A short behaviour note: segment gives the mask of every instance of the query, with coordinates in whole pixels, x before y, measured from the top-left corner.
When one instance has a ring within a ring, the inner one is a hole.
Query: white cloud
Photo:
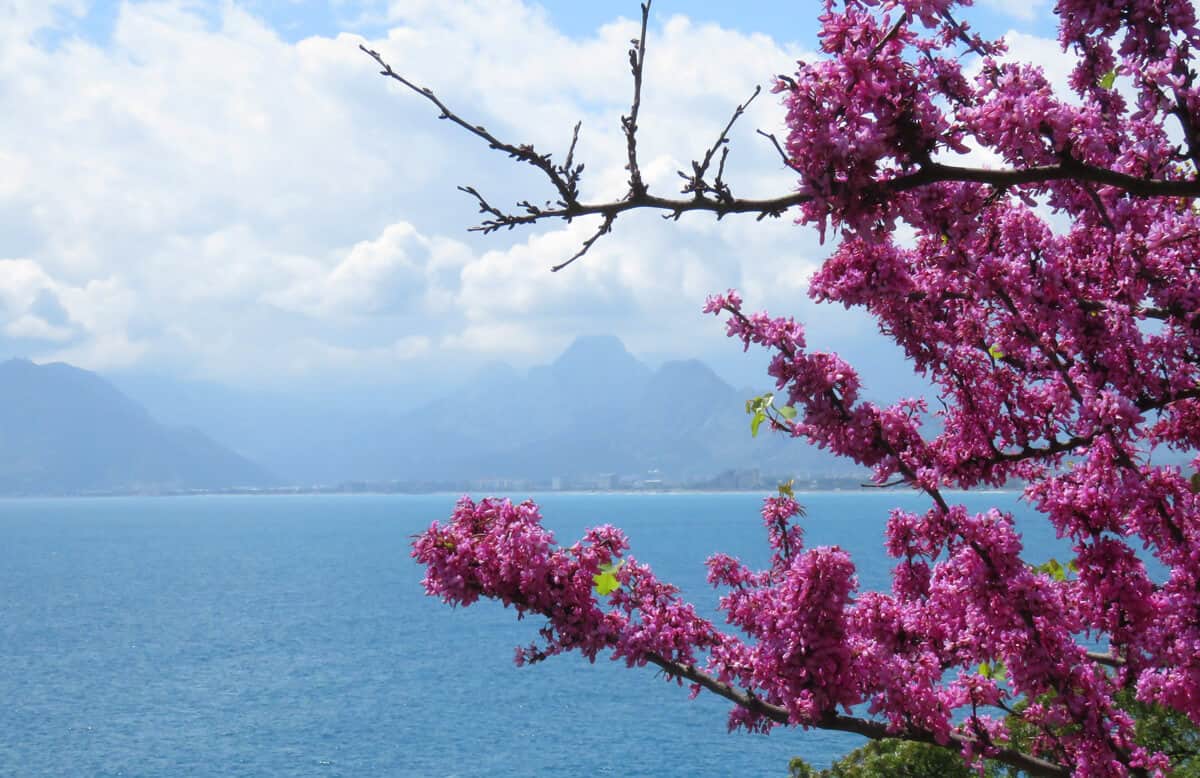
[[[51,324],[45,320],[31,314],[25,313],[18,316],[7,323],[4,328],[4,333],[13,338],[58,342],[69,340],[75,335],[70,328]]]
[[[1055,93],[1069,102],[1078,102],[1078,99],[1070,87],[1069,78],[1077,60],[1073,55],[1063,50],[1061,44],[1056,40],[1010,30],[1005,36],[1008,47],[1007,59],[1016,62],[1027,62],[1040,66]]]
[[[411,309],[424,311],[426,298],[432,301],[444,300],[446,283],[469,258],[469,250],[456,240],[424,238],[411,224],[400,222],[386,227],[377,239],[358,242],[328,271],[318,262],[312,261],[299,268],[299,277],[293,285],[263,294],[263,301],[285,309],[317,316],[337,316],[360,317]]]
[[[785,219],[770,225],[694,216],[668,226],[652,214],[627,214],[584,260],[556,275],[547,268],[571,255],[595,226],[587,220],[483,238],[463,233],[475,209],[453,186],[473,183],[501,205],[523,197],[553,197],[537,173],[518,168],[446,122],[421,98],[379,78],[351,35],[287,42],[233,1],[202,19],[183,1],[125,3],[105,46],[67,36],[49,48],[34,34],[84,7],[10,6],[0,48],[0,87],[11,122],[0,123],[0,257],[21,257],[0,261],[0,328],[34,357],[57,357],[95,368],[135,364],[251,383],[330,370],[360,371],[366,380],[404,363],[439,360],[448,368],[482,357],[539,362],[580,332],[616,332],[636,349],[684,356],[722,347],[719,326],[706,329],[698,311],[707,293],[744,285],[757,305],[791,306],[825,249]],[[386,37],[372,42],[393,64],[502,136],[562,153],[576,119],[585,122],[578,154],[588,165],[584,188],[588,198],[620,196],[624,185],[624,145],[618,124],[631,90],[625,51],[635,22],[616,21],[585,40],[560,35],[540,10],[506,2],[394,2]],[[679,190],[675,171],[703,152],[753,86],[790,69],[800,53],[772,41],[674,17],[652,33],[642,116],[642,160],[649,184],[664,195]],[[759,127],[778,132],[783,116],[773,95],[763,94],[735,131],[729,180],[743,195],[778,195],[794,185],[770,146],[752,132]],[[39,293],[51,295],[65,315],[57,321],[35,309]]]

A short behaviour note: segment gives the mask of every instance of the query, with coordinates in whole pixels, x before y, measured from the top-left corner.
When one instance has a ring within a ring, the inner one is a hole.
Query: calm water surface
[[[788,758],[799,754],[823,766],[858,743],[854,736],[779,730],[767,737],[725,732],[726,703],[707,694],[696,700],[652,671],[567,655],[527,669],[512,665],[514,646],[534,640],[538,620],[520,621],[492,602],[454,611],[421,594],[421,572],[408,556],[410,536],[451,512],[454,495],[0,500],[0,776],[469,776],[592,775],[633,776],[786,776]],[[651,563],[662,578],[678,583],[711,615],[717,596],[704,582],[703,559],[719,549],[760,565],[765,558],[757,495],[547,495],[536,496],[560,542],[572,543],[587,526],[610,521],[627,530],[636,556]],[[882,552],[882,527],[891,506],[925,507],[915,495],[874,493],[803,494],[807,544],[839,544],[853,552],[863,587],[885,587],[890,563]],[[1030,558],[1061,553],[1044,527],[1030,523],[1026,535]],[[973,495],[964,501],[975,509],[996,505],[1026,513],[1013,495]]]

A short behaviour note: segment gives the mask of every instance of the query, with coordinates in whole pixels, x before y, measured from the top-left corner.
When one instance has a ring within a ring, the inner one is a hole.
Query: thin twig
[[[735,123],[761,92],[761,86],[756,86],[753,92],[747,100],[736,107],[729,120],[711,147],[707,149],[701,160],[692,162],[693,173],[689,176],[680,170],[679,175],[687,181],[681,192],[685,194],[690,192],[699,197],[705,192],[713,192],[721,199],[728,200],[732,198],[723,182],[724,165],[728,152],[728,135]],[[713,185],[706,184],[705,176],[718,149],[723,151],[719,165],[717,176]]]
[[[909,483],[907,479],[900,479],[882,484],[866,483],[861,483],[860,488],[870,488],[885,489],[907,484]]]
[[[393,70],[389,64],[384,61],[379,53],[360,44],[359,48],[377,62],[381,67],[381,75],[393,79],[433,103],[441,111],[439,118],[449,120],[487,142],[490,148],[503,151],[512,157],[540,169],[558,190],[567,208],[574,202],[573,194],[566,182],[559,174],[550,160],[550,155],[539,155],[531,144],[513,145],[500,140],[481,125],[473,125],[458,115],[439,99],[431,89],[416,84]]]
[[[643,181],[637,159],[637,134],[645,56],[648,21],[651,2],[648,0],[641,4],[642,17],[639,38],[632,42],[635,46],[628,51],[634,83],[634,92],[629,115],[621,117],[621,123],[626,137],[630,188],[629,198],[634,199],[646,194],[647,188]]]
[[[565,261],[551,268],[552,272],[558,272],[586,254],[598,239],[609,232],[616,217],[615,213],[610,215],[606,215],[598,229],[593,235],[582,244],[582,246],[575,254]]]
[[[799,173],[803,172],[801,168],[791,161],[774,134],[759,129],[755,131],[760,135],[770,140],[776,150],[779,154],[784,165]]]
[[[910,21],[908,13],[904,11],[897,20],[881,40],[875,45],[868,59],[873,60],[876,55],[882,50],[885,45],[896,37],[904,24]]]
[[[976,40],[974,40],[969,36],[964,28],[953,16],[949,10],[942,10],[939,14],[959,39],[973,52],[982,57],[988,56],[988,52],[983,49]]]

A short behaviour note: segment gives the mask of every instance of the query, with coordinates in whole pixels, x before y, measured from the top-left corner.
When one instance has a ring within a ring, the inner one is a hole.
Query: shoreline
[[[468,496],[480,499],[487,497],[504,497],[539,498],[558,496],[598,496],[743,495],[770,495],[776,492],[775,488],[765,486],[760,488],[732,489],[702,489],[681,487],[674,489],[567,489],[491,490],[483,489],[411,491],[387,490],[355,490],[325,489],[269,490],[237,489],[139,492],[133,491],[55,494],[51,493],[0,494],[0,501],[43,500],[75,500],[98,499],[228,497],[305,497],[312,496],[335,497],[457,497]],[[884,494],[888,492],[869,485],[859,487],[794,489],[795,495],[814,494],[860,494],[874,493]],[[947,489],[947,493],[980,494],[1022,494],[1021,488],[990,488],[977,490]]]

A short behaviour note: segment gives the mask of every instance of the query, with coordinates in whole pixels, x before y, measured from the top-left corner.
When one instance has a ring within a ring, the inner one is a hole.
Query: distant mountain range
[[[463,386],[413,410],[393,413],[318,399],[300,400],[164,379],[119,380],[120,389],[97,375],[65,364],[36,365],[23,359],[0,363],[0,493],[61,493],[211,489],[289,484],[305,486],[351,481],[404,482],[486,479],[566,480],[603,474],[658,477],[677,482],[710,477],[724,470],[757,468],[768,474],[842,475],[856,469],[800,441],[769,434],[750,437],[744,404],[753,391],[734,389],[700,361],[674,361],[653,369],[630,354],[615,336],[580,337],[552,363],[521,373],[504,364],[489,365]]]
[[[119,491],[158,491],[270,485],[278,482],[266,470],[224,447],[194,429],[163,427],[143,408],[96,374],[61,363],[39,365],[23,360],[0,362],[0,494],[71,494]]]
[[[573,477],[594,473],[643,474],[655,469],[673,480],[712,475],[724,469],[758,467],[779,472],[814,468],[829,469],[830,461],[801,442],[766,435],[751,439],[744,407],[748,392],[739,392],[698,361],[667,362],[654,371],[628,353],[618,338],[605,336],[579,338],[552,364],[531,369],[524,377],[501,367],[480,376],[470,388],[395,418],[376,433],[391,442],[389,455],[358,463],[355,469],[379,479],[401,473],[425,479],[449,472],[506,478]]]
[[[763,389],[736,389],[698,360],[673,361],[653,369],[629,353],[619,339],[609,336],[578,337],[554,362],[522,372],[500,362],[484,366],[458,387],[445,387],[436,400],[405,411],[381,410],[383,401],[355,406],[336,396],[311,399],[234,391],[221,386],[124,377],[117,384],[165,422],[196,427],[288,481],[299,484],[333,484],[348,480],[391,481],[572,478],[605,473],[636,475],[655,470],[672,480],[708,477],[730,468],[758,468],[765,473],[845,474],[859,469],[801,442],[766,433],[751,439],[744,401]]]

